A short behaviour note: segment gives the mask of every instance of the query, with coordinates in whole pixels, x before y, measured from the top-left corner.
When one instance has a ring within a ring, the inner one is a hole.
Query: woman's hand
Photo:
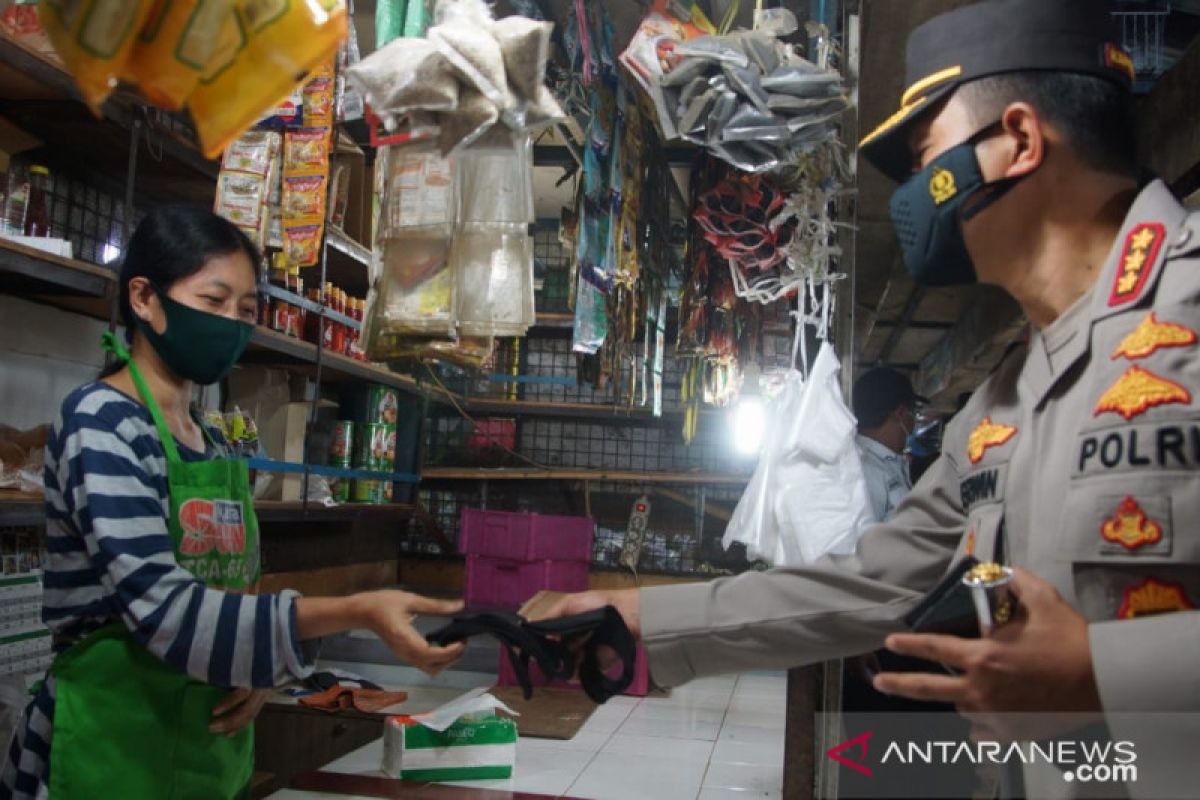
[[[270,695],[272,689],[258,689],[236,688],[231,690],[219,704],[213,709],[212,716],[215,720],[209,727],[210,732],[220,735],[232,735],[240,731],[254,721]]]
[[[381,638],[397,656],[430,675],[436,675],[459,659],[465,650],[465,643],[459,642],[443,647],[430,645],[411,623],[416,614],[450,616],[462,611],[463,601],[438,600],[398,590],[381,590],[354,596],[361,605],[368,628]]]

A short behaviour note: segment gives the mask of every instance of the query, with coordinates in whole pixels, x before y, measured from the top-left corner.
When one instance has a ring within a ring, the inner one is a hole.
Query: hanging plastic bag
[[[812,563],[827,554],[852,554],[862,533],[874,521],[862,468],[855,442],[856,421],[843,400],[838,382],[839,364],[832,346],[826,341],[821,347],[810,374],[807,389],[794,415],[789,417],[782,436],[786,448],[776,474],[778,491],[772,497],[780,532],[777,564],[794,565]]]
[[[776,474],[785,449],[785,442],[781,437],[767,436],[764,442],[755,471],[732,515],[722,539],[722,545],[727,551],[735,541],[745,545],[748,560],[762,560],[777,567],[780,532],[773,505],[773,492],[778,490]],[[785,378],[783,388],[768,404],[764,412],[768,418],[764,430],[774,430],[776,421],[785,420],[799,408],[805,389],[804,377],[797,371],[790,371]]]
[[[234,10],[238,23],[232,36],[222,40],[188,102],[197,129],[202,151],[206,157],[215,159],[228,144],[289,93],[312,69],[331,60],[347,34],[348,18],[343,0],[312,0],[306,3],[263,3],[259,0],[236,0]]]
[[[451,71],[450,64],[432,43],[422,38],[402,38],[396,40],[347,69],[347,81],[360,89],[374,112],[387,122],[389,117],[403,114],[416,109],[431,111],[452,111],[459,104],[459,85]]]
[[[125,73],[150,102],[168,110],[179,110],[199,82],[202,73],[223,37],[228,35],[224,28],[235,24],[232,14],[233,0],[155,0],[151,13],[131,53]]]
[[[121,76],[126,75],[130,54],[151,10],[152,3],[147,0],[42,0],[40,18],[42,26],[66,68],[74,78],[87,105],[96,115]]]

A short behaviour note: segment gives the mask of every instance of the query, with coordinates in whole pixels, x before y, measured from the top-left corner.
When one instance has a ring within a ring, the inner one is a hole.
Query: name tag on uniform
[[[1001,503],[1004,499],[1004,489],[1006,484],[1008,464],[1002,463],[968,473],[960,482],[960,497],[964,510],[969,512],[975,507],[991,503]]]

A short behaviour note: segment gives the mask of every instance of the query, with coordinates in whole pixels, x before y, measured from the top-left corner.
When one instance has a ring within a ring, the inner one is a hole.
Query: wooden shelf
[[[111,269],[55,255],[5,239],[0,238],[0,292],[19,295],[58,295],[106,299],[116,283],[116,275]]]
[[[198,199],[201,191],[205,192],[204,200],[210,203],[218,169],[217,163],[204,158],[183,130],[169,130],[154,121],[156,116],[165,121],[166,113],[148,109],[143,99],[134,92],[119,88],[101,108],[102,119],[97,120],[85,106],[72,76],[58,63],[5,34],[0,34],[0,113],[59,153],[78,160],[80,164],[123,182],[129,149],[128,136],[135,123],[153,130],[154,152],[165,157],[151,175],[139,176],[139,188],[148,194],[166,199]]]
[[[257,501],[255,507],[259,520],[263,522],[310,522],[342,521],[360,519],[375,519],[405,521],[414,514],[413,505],[403,504],[388,504],[384,505],[349,503],[327,508],[318,503],[310,503],[306,511],[301,502],[269,501]],[[41,525],[45,522],[44,496],[0,489],[0,526],[22,526]]]
[[[44,506],[45,500],[43,495],[19,492],[14,490],[0,490],[0,526],[28,526],[41,525],[45,520]]]
[[[403,504],[374,504],[348,503],[328,508],[318,503],[310,502],[306,511],[302,502],[296,501],[259,501],[254,505],[260,522],[294,522],[309,521],[313,522],[344,521],[360,519],[406,521],[414,515],[413,505]]]
[[[563,480],[607,482],[660,483],[695,485],[743,485],[749,482],[751,476],[747,474],[712,474],[669,472],[645,472],[613,470],[559,469],[502,469],[435,467],[426,467],[421,470],[422,482],[439,480],[456,481],[500,480]]]
[[[448,399],[448,395],[437,387],[430,387],[419,383],[411,376],[394,372],[384,368],[350,358],[340,354],[325,351],[320,354],[323,376],[335,380],[364,380],[389,386],[411,394],[426,396],[439,401]],[[288,336],[259,326],[250,339],[250,346],[241,363],[269,363],[281,356],[292,362],[315,366],[317,358],[317,346],[309,342]]]

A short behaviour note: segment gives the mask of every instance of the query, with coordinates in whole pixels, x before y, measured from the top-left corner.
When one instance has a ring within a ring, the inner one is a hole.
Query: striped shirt
[[[67,397],[47,441],[45,468],[47,558],[45,562],[43,620],[53,633],[56,653],[62,651],[99,627],[120,620],[135,639],[157,657],[194,678],[218,686],[267,688],[304,677],[311,671],[312,649],[302,648],[296,634],[295,591],[267,595],[243,595],[211,589],[176,562],[167,524],[169,509],[166,458],[152,419],[145,407],[109,385],[97,382],[80,387]],[[55,700],[55,680],[49,674],[19,723],[0,774],[0,797],[35,797],[46,794]],[[224,455],[210,445],[206,454],[179,446],[180,458],[191,462]]]

